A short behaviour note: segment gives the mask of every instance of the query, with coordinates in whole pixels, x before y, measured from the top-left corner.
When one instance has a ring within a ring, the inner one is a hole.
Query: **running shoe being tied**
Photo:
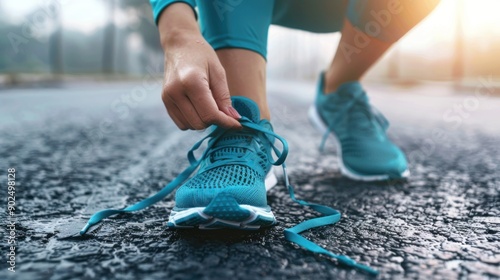
[[[202,160],[197,174],[186,182],[177,190],[175,198],[176,204],[170,215],[167,226],[174,228],[198,227],[202,228],[231,228],[256,229],[273,225],[276,221],[267,201],[266,191],[276,185],[277,179],[272,169],[272,158],[271,151],[275,136],[264,131],[274,131],[268,120],[260,120],[260,113],[258,107],[247,98],[235,97],[232,104],[240,114],[247,117],[250,121],[260,127],[262,131],[252,129],[244,129],[240,131],[230,131],[217,127],[213,133],[214,137],[207,143],[210,147],[209,151]],[[284,160],[285,154],[280,161]]]
[[[329,135],[332,135],[336,144],[340,167],[342,174],[352,179],[366,181],[370,181],[405,178],[409,176],[409,171],[405,155],[388,137],[386,133],[389,123],[380,112],[370,105],[368,97],[359,82],[351,82],[342,84],[337,91],[328,95],[324,94],[324,73],[322,73],[319,80],[315,104],[309,109],[309,119],[318,130],[324,134],[320,149],[322,151]]]
[[[257,105],[250,99],[243,97],[232,97],[233,106],[241,116],[242,130],[230,130],[215,126],[209,134],[194,145],[188,153],[189,166],[176,178],[156,194],[133,205],[120,209],[107,209],[95,213],[80,232],[82,236],[91,228],[106,218],[116,214],[137,211],[153,205],[167,196],[178,187],[175,198],[176,205],[171,212],[167,226],[171,228],[185,228],[216,229],[231,228],[253,230],[274,225],[276,220],[267,202],[266,190],[277,184],[277,180],[272,170],[273,165],[282,165],[286,185],[293,201],[318,211],[323,216],[300,223],[292,228],[285,229],[285,238],[310,251],[329,256],[344,264],[372,274],[377,274],[376,270],[358,263],[344,255],[337,255],[304,238],[300,233],[312,228],[333,224],[340,220],[341,215],[337,210],[323,205],[311,204],[295,198],[293,187],[289,182],[284,161],[288,153],[288,145],[285,139],[274,133],[269,121],[260,119],[260,113]],[[193,154],[203,143],[208,140],[207,147],[198,160]],[[275,139],[281,142],[282,150],[274,145]],[[276,160],[271,156],[274,152]],[[189,178],[196,171],[195,175]]]

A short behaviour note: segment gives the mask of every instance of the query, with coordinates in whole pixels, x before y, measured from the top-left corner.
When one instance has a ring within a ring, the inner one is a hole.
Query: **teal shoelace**
[[[389,125],[388,120],[384,117],[382,113],[378,111],[375,107],[370,106],[360,95],[356,95],[356,96],[343,105],[341,109],[335,108],[326,108],[332,111],[336,111],[337,118],[333,119],[332,123],[328,126],[327,130],[324,134],[320,146],[320,151],[324,151],[324,148],[329,135],[333,130],[333,125],[341,119],[347,116],[351,116],[349,111],[354,110],[359,110],[359,115],[353,118],[348,120],[350,125],[362,125],[361,129],[368,133],[373,133],[373,126],[367,126],[367,121],[370,122],[374,120],[385,130]]]
[[[239,119],[243,127],[247,129],[264,133],[277,139],[281,142],[282,146],[281,152],[273,143],[270,143],[273,150],[276,155],[277,159],[270,163],[276,166],[282,165],[286,185],[292,200],[300,205],[307,206],[323,215],[303,222],[293,227],[284,230],[284,235],[287,240],[296,244],[309,251],[328,256],[336,260],[340,263],[360,270],[372,274],[379,274],[376,270],[367,266],[360,264],[346,256],[335,254],[325,249],[313,242],[303,237],[300,233],[313,228],[334,224],[340,220],[341,216],[340,212],[330,207],[324,205],[308,203],[295,197],[294,189],[289,181],[285,162],[288,152],[288,145],[285,139],[271,131],[263,128],[245,117]],[[87,223],[80,232],[80,235],[84,235],[90,229],[106,218],[116,214],[132,212],[144,209],[158,202],[166,197],[176,188],[189,178],[192,173],[196,170],[202,161],[210,152],[212,145],[225,134],[229,130],[222,130],[216,129],[195,144],[187,154],[190,165],[173,180],[157,193],[137,203],[122,209],[106,209],[98,212],[91,216]],[[194,156],[194,152],[209,138],[215,139],[209,143],[206,149],[198,159]]]

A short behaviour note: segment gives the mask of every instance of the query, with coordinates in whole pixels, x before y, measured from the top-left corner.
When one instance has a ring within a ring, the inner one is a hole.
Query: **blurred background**
[[[253,278],[255,270],[249,271],[248,260],[259,267],[258,275],[279,278],[350,279],[367,277],[293,248],[282,236],[283,227],[315,214],[290,205],[283,181],[270,193],[272,206],[280,215],[280,226],[250,235],[181,233],[165,230],[165,215],[174,204],[171,196],[151,209],[122,218],[111,219],[90,237],[78,238],[74,236],[94,211],[106,208],[120,208],[158,191],[166,183],[171,182],[188,163],[185,152],[203,135],[196,131],[180,132],[168,116],[160,98],[163,69],[163,56],[148,0],[0,0],[0,172],[16,168],[16,265],[17,279],[162,279],[219,278],[222,274],[232,279]],[[340,225],[307,234],[322,244],[381,270],[382,279],[500,279],[500,124],[500,0],[443,0],[435,11],[407,35],[367,74],[365,86],[372,102],[391,122],[390,137],[407,155],[412,175],[406,182],[390,181],[378,183],[356,182],[341,177],[333,141],[328,140],[324,151],[317,151],[322,137],[307,121],[308,108],[315,98],[315,83],[319,72],[328,66],[341,34],[315,34],[273,26],[270,30],[268,52],[269,100],[274,130],[288,141],[291,150],[287,160],[290,177],[297,186],[298,197],[334,206],[345,215]],[[5,266],[9,244],[0,241],[0,279],[11,279]],[[0,211],[0,217],[7,221],[7,211]]]
[[[52,83],[74,79],[90,79],[109,80],[141,78],[145,73],[161,75],[163,60],[156,27],[153,21],[148,0],[90,0],[82,1],[60,0],[18,0],[14,1],[0,0],[0,87],[7,87],[15,85]],[[369,72],[366,79],[372,81],[409,83],[430,82],[442,82],[462,86],[474,85],[479,77],[491,77],[496,84],[500,79],[500,21],[498,17],[500,0],[443,0],[437,9],[424,21],[408,34]],[[276,79],[314,80],[319,72],[327,66],[334,53],[340,34],[315,34],[272,26],[269,37],[269,77]]]

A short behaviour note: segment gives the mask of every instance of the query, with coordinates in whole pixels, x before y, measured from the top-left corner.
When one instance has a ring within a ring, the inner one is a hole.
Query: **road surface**
[[[305,251],[285,240],[282,230],[317,214],[292,203],[282,182],[269,192],[269,202],[280,224],[269,229],[250,233],[238,232],[174,231],[165,228],[166,218],[173,205],[173,195],[147,210],[106,220],[100,228],[86,238],[68,238],[82,227],[91,213],[104,208],[125,206],[150,195],[172,180],[187,164],[185,152],[204,134],[200,132],[179,132],[168,118],[160,99],[158,83],[145,80],[140,82],[116,83],[72,84],[56,88],[0,90],[0,176],[4,198],[3,207],[7,210],[7,168],[15,168],[16,191],[15,230],[16,246],[15,273],[8,271],[7,255],[11,245],[7,243],[8,227],[3,227],[0,279],[37,279],[117,278],[124,279],[288,279],[362,279],[370,276]],[[333,142],[328,142],[325,153],[317,152],[321,137],[307,121],[307,109],[313,98],[314,85],[284,82],[271,82],[269,88],[275,130],[290,142],[290,155],[287,161],[291,180],[300,199],[329,205],[341,211],[343,217],[338,224],[309,231],[305,236],[336,253],[343,254],[379,270],[381,279],[396,278],[418,279],[500,278],[500,110],[500,99],[490,95],[488,85],[478,81],[478,88],[459,93],[440,85],[405,87],[372,84],[367,86],[372,101],[391,121],[390,135],[409,156],[412,175],[408,181],[372,183],[351,181],[340,175]],[[2,211],[2,220],[8,221],[8,212]]]

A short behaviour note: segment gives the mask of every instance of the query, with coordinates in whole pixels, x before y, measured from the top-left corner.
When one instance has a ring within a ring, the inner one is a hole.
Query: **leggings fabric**
[[[252,50],[266,58],[268,30],[271,24],[318,33],[326,33],[340,31],[346,19],[361,32],[386,42],[395,42],[420,21],[438,4],[439,0],[282,0],[196,0],[199,12],[199,21],[203,35],[214,49],[229,48],[240,48]],[[192,5],[195,0],[183,1]]]

